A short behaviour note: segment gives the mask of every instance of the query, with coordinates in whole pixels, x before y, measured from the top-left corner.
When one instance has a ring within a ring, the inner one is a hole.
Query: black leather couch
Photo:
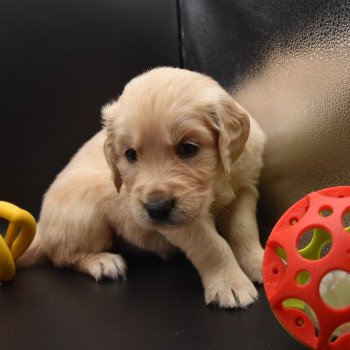
[[[294,155],[295,140],[309,159],[317,147],[301,147],[298,130],[291,128],[283,115],[270,121],[266,116],[272,113],[269,85],[264,85],[264,101],[257,104],[266,108],[254,113],[254,105],[248,96],[260,97],[255,88],[249,88],[249,83],[268,67],[270,52],[292,52],[305,33],[313,33],[313,25],[326,16],[340,20],[337,25],[330,23],[343,36],[349,21],[349,1],[318,1],[198,0],[83,0],[60,1],[54,0],[13,0],[0,3],[1,147],[0,198],[25,208],[38,218],[42,196],[56,175],[83,142],[100,129],[100,107],[119,94],[127,80],[147,69],[160,65],[179,66],[207,73],[217,79],[226,88],[233,88],[240,102],[254,114],[270,137],[266,153],[266,167],[263,174],[261,190],[262,196],[259,215],[263,243],[277,218],[293,203],[309,191],[333,185],[349,184],[350,160],[347,154],[349,147],[349,119],[344,118],[336,138],[324,138],[323,152],[340,143],[335,159],[328,160],[328,152],[322,153],[323,162],[304,165],[302,157],[278,158],[275,152]],[[300,349],[304,348],[282,329],[269,308],[262,286],[258,286],[261,298],[250,309],[228,311],[205,306],[203,292],[197,272],[181,254],[165,263],[154,256],[134,251],[123,242],[118,241],[115,249],[123,249],[128,265],[127,281],[97,283],[89,276],[47,265],[18,271],[14,282],[0,285],[0,349],[214,349]],[[319,174],[326,168],[325,163],[333,169],[320,179]],[[349,103],[344,99],[341,116],[348,110]],[[305,174],[305,181],[300,181],[300,171]],[[282,98],[279,106],[284,110]]]

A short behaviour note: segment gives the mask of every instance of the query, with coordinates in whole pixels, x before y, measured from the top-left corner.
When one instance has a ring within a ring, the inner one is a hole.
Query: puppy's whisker
[[[223,220],[227,219],[227,217],[222,215],[219,213],[214,211],[213,208],[210,208],[209,211],[209,215],[210,215],[215,218],[215,222],[216,221],[219,219],[221,221],[225,221]]]
[[[215,207],[225,212],[229,215],[231,216],[232,214],[228,209],[223,206],[219,205],[220,204],[213,203],[212,206],[213,207]],[[211,208],[213,209],[215,208]]]

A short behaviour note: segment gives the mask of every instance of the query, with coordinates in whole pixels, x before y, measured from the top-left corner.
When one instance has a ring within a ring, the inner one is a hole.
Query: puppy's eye
[[[177,152],[179,156],[184,158],[188,158],[192,157],[197,154],[200,148],[200,146],[195,143],[191,142],[185,142],[178,145]]]
[[[135,149],[130,148],[126,150],[124,154],[125,154],[125,156],[129,163],[133,163],[137,161],[137,153]]]

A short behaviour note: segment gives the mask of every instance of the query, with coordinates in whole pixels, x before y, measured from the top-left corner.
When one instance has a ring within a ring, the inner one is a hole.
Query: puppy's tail
[[[37,231],[35,237],[28,249],[20,256],[16,259],[15,263],[16,267],[21,268],[29,267],[35,264],[37,264],[41,263],[45,261],[45,256],[42,251],[41,248],[41,243],[40,234],[37,229]]]

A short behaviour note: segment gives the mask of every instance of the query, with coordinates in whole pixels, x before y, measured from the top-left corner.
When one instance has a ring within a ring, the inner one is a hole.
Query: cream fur
[[[260,245],[257,225],[255,216],[258,193],[256,188],[261,168],[265,136],[255,121],[211,78],[197,73],[175,68],[157,68],[135,78],[128,83],[119,99],[103,108],[104,128],[82,147],[58,176],[48,190],[44,198],[36,237],[30,248],[16,263],[20,266],[28,266],[46,257],[58,266],[68,266],[91,275],[97,280],[107,277],[115,280],[126,275],[125,262],[120,255],[105,252],[111,245],[114,230],[135,245],[165,257],[172,254],[177,247],[182,250],[196,267],[202,279],[206,303],[216,303],[222,307],[246,307],[258,297],[252,281],[262,281],[261,270],[263,251]],[[168,221],[154,223],[142,205],[157,197],[174,198],[174,205]],[[195,155],[185,158],[178,154],[178,145],[188,141],[197,144],[200,150]],[[137,152],[137,160],[129,163],[124,152],[131,148]],[[222,231],[219,235],[215,227],[215,219]]]

